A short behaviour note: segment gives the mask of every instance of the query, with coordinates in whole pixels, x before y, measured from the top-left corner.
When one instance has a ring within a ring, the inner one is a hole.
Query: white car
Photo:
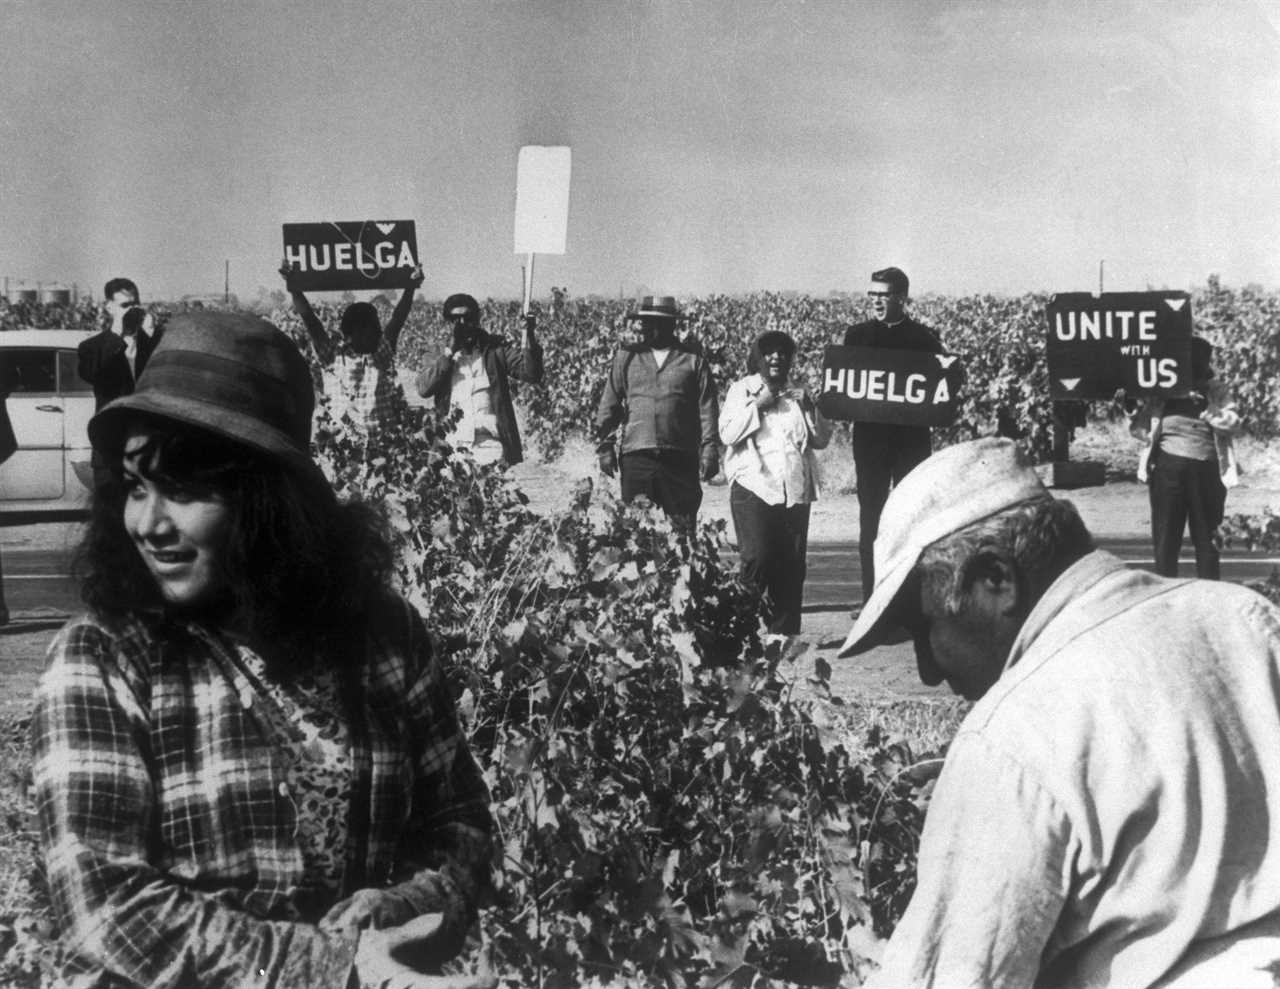
[[[11,390],[6,403],[19,448],[0,468],[0,525],[32,521],[52,521],[85,518],[92,475],[87,425],[95,410],[92,387],[77,375],[78,345],[93,333],[79,330],[0,330],[0,362]]]

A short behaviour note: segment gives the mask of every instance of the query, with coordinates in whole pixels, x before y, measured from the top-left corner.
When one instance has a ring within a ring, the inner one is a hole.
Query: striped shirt
[[[32,732],[35,791],[42,851],[61,936],[63,979],[72,986],[343,986],[350,973],[356,945],[315,925],[332,903],[308,895],[299,818],[306,803],[295,801],[272,698],[233,643],[205,627],[145,614],[109,622],[85,617],[73,620],[55,638],[36,695]],[[341,894],[394,884],[416,907],[469,911],[489,863],[491,822],[486,789],[462,737],[441,666],[432,655],[421,619],[403,601],[393,600],[364,633],[363,662],[342,670],[353,769],[347,801],[347,838]]]

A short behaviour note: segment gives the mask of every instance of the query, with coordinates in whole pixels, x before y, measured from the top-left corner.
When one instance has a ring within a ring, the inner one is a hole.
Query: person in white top
[[[770,633],[795,634],[800,630],[810,508],[818,493],[814,450],[825,447],[831,435],[831,424],[820,414],[808,390],[786,388],[796,349],[793,339],[781,331],[770,331],[756,339],[747,365],[751,374],[731,384],[719,417],[720,438],[727,448],[724,464],[726,477],[731,483],[730,502],[744,579],[759,588],[766,598],[766,619]]]

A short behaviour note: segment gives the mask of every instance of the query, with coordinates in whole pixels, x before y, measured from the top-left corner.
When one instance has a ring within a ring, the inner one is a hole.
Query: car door
[[[82,494],[92,488],[91,447],[88,435],[88,423],[96,411],[92,385],[78,375],[78,351],[67,349],[58,351],[58,392],[64,409],[63,436],[65,451],[64,480],[71,493]]]
[[[19,448],[0,468],[0,500],[60,499],[65,489],[64,450],[65,411],[63,400],[57,389],[57,350],[53,348],[17,348],[5,350],[3,355],[10,391],[6,404]]]

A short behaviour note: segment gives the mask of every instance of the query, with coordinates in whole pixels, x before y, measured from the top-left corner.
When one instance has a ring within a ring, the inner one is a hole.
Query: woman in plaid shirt
[[[447,959],[460,948],[487,880],[492,826],[485,787],[460,732],[456,711],[420,618],[388,585],[391,556],[375,514],[362,504],[342,505],[308,455],[313,396],[307,364],[284,333],[254,316],[209,312],[175,316],[132,395],[110,404],[90,422],[91,439],[112,464],[112,482],[97,493],[85,544],[87,616],[72,620],[54,641],[37,694],[32,736],[40,837],[59,926],[62,978],[73,986],[432,986],[439,981],[405,964],[406,957]]]

